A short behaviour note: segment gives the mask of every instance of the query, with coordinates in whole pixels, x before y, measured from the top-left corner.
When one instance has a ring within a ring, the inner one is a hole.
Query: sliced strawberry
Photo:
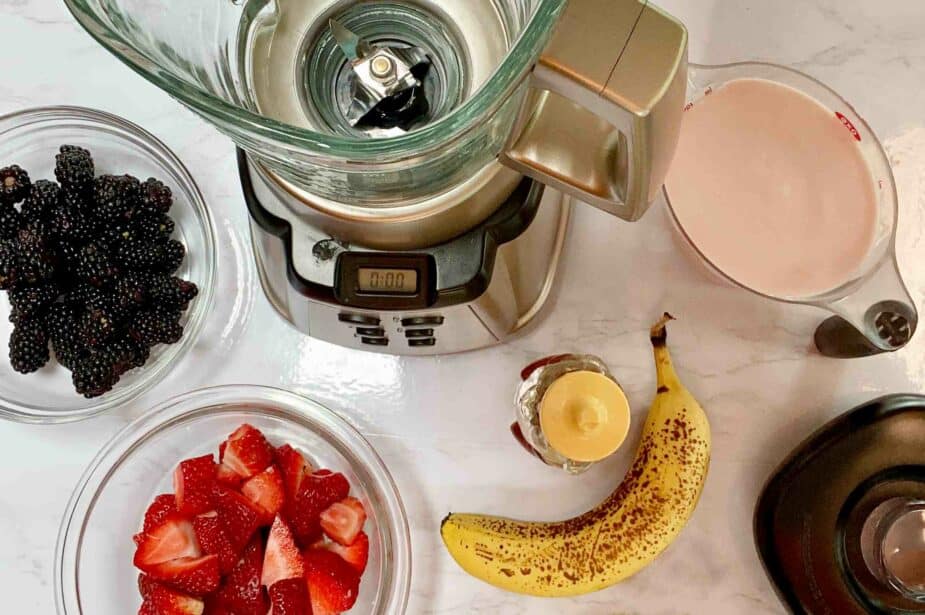
[[[307,585],[303,577],[277,581],[268,591],[273,615],[306,615],[312,613]]]
[[[295,497],[301,490],[303,480],[312,473],[312,469],[301,453],[288,444],[275,448],[275,460],[282,473],[286,490],[286,495],[290,498]]]
[[[350,487],[348,482],[342,474],[325,471],[320,471],[306,477],[303,483],[302,490],[292,504],[286,508],[286,515],[298,542],[303,548],[315,542],[321,535],[320,514],[332,504],[346,498],[349,493]]]
[[[162,494],[157,496],[147,510],[144,516],[143,533],[151,532],[154,528],[160,525],[172,515],[177,514],[176,500],[174,494]]]
[[[244,424],[235,431],[228,439],[222,458],[222,463],[245,479],[249,478],[265,470],[273,461],[273,449],[261,432],[248,424]]]
[[[217,471],[212,454],[182,461],[175,470],[173,479],[177,508],[182,515],[193,516],[209,511],[212,507],[212,493],[216,478]]]
[[[219,461],[220,463],[224,461],[224,457],[227,445],[227,440],[220,443],[219,448]]]
[[[241,552],[259,526],[261,513],[249,500],[239,493],[222,486],[218,485],[214,488],[213,497],[215,508],[222,523],[225,534],[235,552]]]
[[[203,556],[204,557],[192,558],[186,557],[165,562],[151,566],[146,571],[151,578],[180,591],[195,596],[203,596],[216,590],[220,584],[221,576],[217,556],[213,555]]]
[[[139,611],[139,615],[202,615],[204,611],[204,605],[201,600],[176,591],[144,575],[140,575],[138,580],[139,590],[144,600],[142,607]]]
[[[233,470],[223,463],[221,463],[216,465],[216,479],[219,484],[235,489],[239,488],[244,479]]]
[[[346,546],[351,545],[361,531],[366,520],[366,513],[361,503],[355,498],[349,497],[333,504],[323,511],[320,516],[320,523],[325,535],[342,545]]]
[[[214,596],[209,601],[209,615],[224,615],[233,613],[235,615],[266,615],[269,608],[265,591],[260,582],[264,556],[261,537],[255,536],[245,550],[241,559],[225,580]]]
[[[143,535],[134,555],[134,565],[145,572],[149,572],[152,566],[180,558],[197,558],[201,556],[201,552],[192,524],[188,521],[176,518],[171,518]]]
[[[284,506],[286,497],[284,490],[283,480],[280,471],[273,465],[245,482],[241,489],[242,494],[250,500],[263,513],[261,521],[264,525],[269,525]]]
[[[329,613],[340,613],[353,607],[358,595],[360,577],[356,570],[335,553],[322,549],[309,549],[304,554],[305,574],[314,615],[325,615]]]
[[[140,607],[138,611],[138,615],[160,615],[160,610],[155,606],[153,602],[145,600]]]
[[[280,517],[276,517],[271,528],[266,548],[261,579],[261,584],[268,588],[281,580],[304,577],[304,569],[301,555],[295,543],[289,527]]]
[[[193,525],[197,539],[204,553],[217,556],[222,574],[226,574],[231,571],[238,562],[240,553],[233,548],[226,534],[222,523],[216,511],[210,511],[194,518]]]
[[[369,539],[365,532],[360,532],[354,541],[348,546],[344,546],[335,542],[325,543],[319,547],[336,553],[348,563],[356,569],[358,573],[362,575],[366,568],[369,554]]]

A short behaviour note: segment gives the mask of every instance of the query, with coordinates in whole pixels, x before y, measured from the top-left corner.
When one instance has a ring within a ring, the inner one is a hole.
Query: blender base
[[[512,337],[536,318],[551,294],[565,238],[571,206],[570,199],[527,178],[484,223],[444,243],[420,248],[386,252],[343,242],[307,222],[306,205],[282,195],[244,154],[239,151],[239,169],[250,216],[252,246],[263,291],[279,315],[309,336],[349,348],[396,355],[431,355],[462,352],[495,345]],[[405,272],[417,282],[416,292],[359,292],[357,271],[379,272]]]

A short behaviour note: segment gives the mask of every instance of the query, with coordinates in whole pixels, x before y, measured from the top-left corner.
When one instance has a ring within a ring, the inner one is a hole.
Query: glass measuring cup
[[[917,326],[917,310],[899,273],[895,253],[898,201],[892,170],[882,145],[867,124],[847,102],[824,84],[798,71],[773,64],[750,62],[715,66],[689,65],[686,110],[728,82],[739,79],[762,79],[791,87],[809,96],[834,113],[855,138],[858,148],[874,182],[876,209],[875,235],[870,249],[860,265],[840,286],[817,295],[805,296],[774,296],[756,289],[726,273],[701,250],[685,230],[672,204],[671,195],[666,186],[665,195],[676,226],[704,263],[723,280],[762,296],[782,302],[815,306],[835,314],[817,327],[814,342],[821,353],[828,356],[847,358],[864,356],[897,350],[909,342]]]

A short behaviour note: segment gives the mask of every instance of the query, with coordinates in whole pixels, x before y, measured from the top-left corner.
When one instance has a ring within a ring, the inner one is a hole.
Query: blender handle
[[[533,69],[528,92],[500,160],[514,170],[626,220],[638,220],[659,193],[677,144],[686,93],[687,63],[687,32],[682,24],[659,9],[639,0],[571,0],[565,7],[552,38]]]

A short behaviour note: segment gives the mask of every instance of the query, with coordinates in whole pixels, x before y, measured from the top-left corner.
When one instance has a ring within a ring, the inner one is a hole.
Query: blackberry
[[[49,228],[54,236],[64,243],[85,243],[97,236],[97,229],[95,221],[81,209],[73,208],[61,203],[49,213]]]
[[[62,245],[61,250],[72,274],[80,280],[99,287],[109,282],[119,274],[119,269],[111,260],[107,250],[101,242],[93,241],[83,246]]]
[[[110,317],[105,310],[90,308],[85,311],[79,318],[79,333],[81,342],[88,348],[100,347],[107,343],[112,337],[116,324]]]
[[[143,209],[149,212],[162,214],[168,212],[173,203],[172,194],[171,189],[155,178],[148,178],[142,185],[142,205]]]
[[[123,308],[128,309],[141,306],[150,301],[150,295],[148,290],[149,284],[145,275],[146,272],[128,272],[125,276],[117,280],[113,287],[113,293],[115,302]]]
[[[8,290],[14,286],[18,279],[19,275],[18,250],[16,248],[16,240],[0,240],[0,290]]]
[[[128,331],[133,340],[149,347],[158,344],[174,344],[182,338],[183,328],[179,322],[181,311],[162,308],[151,308],[137,312],[129,324]]]
[[[179,269],[185,257],[186,253],[185,247],[181,242],[174,240],[169,240],[166,245],[164,258],[158,268],[161,271],[168,274],[172,274]]]
[[[133,220],[128,232],[130,237],[134,239],[145,240],[169,239],[175,229],[175,224],[172,218],[163,214],[149,214]]]
[[[127,335],[111,341],[104,346],[103,351],[108,353],[111,359],[116,372],[120,375],[134,368],[142,367],[147,361],[150,355],[150,349],[146,346],[135,341]]]
[[[30,190],[31,184],[29,176],[27,172],[17,165],[0,168],[0,203],[11,205],[17,203],[25,198]]]
[[[85,309],[97,311],[110,322],[112,327],[118,327],[126,321],[131,311],[131,306],[122,304],[118,296],[107,289],[99,288],[85,282],[77,284],[66,296],[66,301],[76,309]]]
[[[58,362],[65,367],[70,368],[84,355],[85,349],[81,341],[80,330],[80,324],[75,311],[68,305],[61,303],[56,303],[50,307],[44,319],[45,326]]]
[[[198,288],[195,284],[173,276],[164,275],[153,277],[149,284],[148,289],[152,302],[155,306],[175,309],[186,310],[190,301],[198,295]]]
[[[0,203],[0,239],[9,239],[15,236],[18,231],[20,223],[20,213],[11,205]]]
[[[88,194],[91,188],[94,176],[94,165],[92,157],[89,151],[81,147],[70,145],[62,145],[56,157],[55,176],[63,189],[67,192],[74,194]]]
[[[40,319],[22,319],[14,328],[10,338],[9,347],[9,354],[11,365],[15,371],[25,374],[36,371],[45,365],[50,358],[49,354],[48,337]]]
[[[109,222],[124,218],[129,218],[135,207],[140,203],[141,191],[141,185],[137,178],[129,175],[116,176],[112,175],[102,175],[94,180],[93,198],[94,202],[93,215],[100,220]]]
[[[9,293],[9,300],[12,308],[16,315],[18,321],[24,318],[35,317],[39,316],[57,300],[60,294],[60,289],[54,281],[49,281],[33,286],[25,286],[12,289]]]
[[[45,180],[38,180],[32,186],[21,207],[21,214],[23,218],[28,221],[38,222],[48,220],[52,211],[57,207],[61,194],[60,188],[56,183]]]
[[[55,273],[55,265],[56,257],[47,240],[46,231],[40,223],[30,222],[19,230],[15,244],[17,252],[17,265],[18,269],[15,283],[37,284],[42,281],[51,279]]]
[[[171,268],[178,258],[181,263],[186,252],[184,247],[178,242],[174,240],[164,241],[126,241],[115,246],[115,257],[119,263],[131,269],[145,269],[170,272],[174,271],[176,267]]]
[[[106,352],[93,352],[77,361],[72,370],[72,382],[77,392],[87,398],[97,397],[111,390],[118,381],[120,376],[117,371],[110,353]]]

